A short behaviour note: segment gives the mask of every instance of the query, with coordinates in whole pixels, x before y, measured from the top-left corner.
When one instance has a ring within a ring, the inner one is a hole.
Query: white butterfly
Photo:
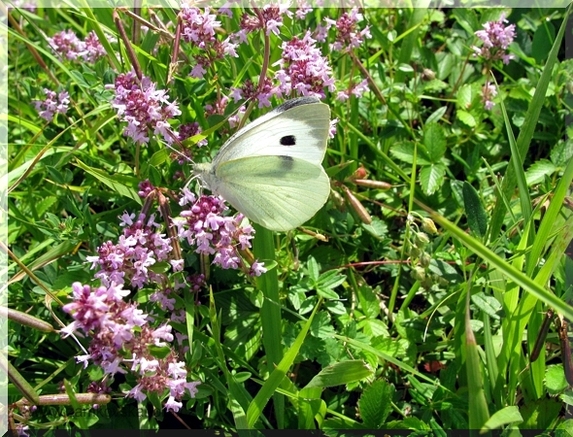
[[[192,170],[213,193],[221,196],[246,217],[270,230],[285,231],[295,228],[307,221],[325,204],[330,192],[329,179],[321,165],[326,149],[329,132],[330,108],[315,97],[303,97],[290,100],[236,132],[221,148],[212,163],[195,164]]]

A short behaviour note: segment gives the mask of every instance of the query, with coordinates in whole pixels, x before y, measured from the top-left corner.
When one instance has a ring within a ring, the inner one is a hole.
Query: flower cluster
[[[54,115],[57,113],[65,114],[68,109],[70,101],[68,91],[62,91],[57,94],[57,93],[48,89],[44,89],[44,94],[46,95],[46,99],[41,101],[39,100],[33,102],[37,111],[38,111],[40,116],[49,122],[53,120]]]
[[[359,29],[358,25],[364,18],[357,8],[353,8],[348,12],[344,12],[336,21],[329,18],[325,18],[325,26],[320,26],[317,30],[317,40],[321,42],[325,42],[328,31],[332,28],[335,28],[335,42],[330,45],[331,51],[348,51],[360,47],[364,40],[371,37],[369,26]]]
[[[228,37],[224,42],[216,38],[216,29],[221,27],[221,23],[216,20],[216,16],[210,13],[210,9],[206,8],[202,13],[199,8],[186,6],[182,6],[180,15],[182,22],[182,30],[181,34],[184,41],[191,43],[202,50],[202,53],[195,56],[196,64],[191,72],[191,76],[197,78],[203,78],[208,68],[212,66],[215,61],[223,59],[227,56],[237,57],[236,48],[236,44],[232,43]]]
[[[283,25],[282,18],[284,14],[288,17],[292,17],[292,13],[287,4],[274,5],[266,5],[258,9],[254,9],[254,15],[248,13],[244,13],[241,18],[240,26],[242,30],[240,31],[241,39],[246,40],[246,34],[258,30],[263,30],[267,36],[273,33],[279,35],[281,26]]]
[[[221,198],[210,196],[202,196],[197,199],[194,194],[185,188],[180,201],[180,206],[190,206],[181,212],[181,219],[175,222],[178,227],[178,234],[181,239],[186,239],[189,244],[195,246],[197,254],[214,255],[213,262],[225,269],[237,269],[242,266],[242,261],[237,250],[244,250],[251,247],[250,241],[253,237],[254,229],[248,225],[241,225],[244,217],[240,214],[234,217],[221,215],[227,209]],[[256,261],[251,266],[250,275],[258,276],[266,271],[262,264]]]
[[[57,54],[63,58],[71,60],[80,60],[95,63],[99,58],[104,57],[106,53],[97,36],[92,30],[82,42],[72,30],[67,30],[56,33],[53,37],[47,39],[50,46]]]
[[[515,35],[515,25],[513,24],[506,26],[503,24],[508,22],[503,13],[498,21],[485,22],[483,29],[474,33],[483,43],[481,47],[473,46],[474,55],[483,57],[487,61],[491,61],[502,60],[504,64],[509,64],[509,61],[515,57],[511,54],[506,53],[508,46],[513,42]]]
[[[334,79],[332,75],[332,69],[326,58],[322,56],[320,49],[316,45],[316,41],[311,36],[310,32],[307,32],[303,38],[294,37],[293,39],[282,44],[282,52],[281,69],[277,71],[275,78],[279,83],[277,93],[279,96],[286,95],[290,95],[293,91],[302,96],[316,96],[324,98],[326,89],[332,92],[335,91]]]
[[[98,248],[98,256],[90,256],[85,259],[92,264],[92,269],[97,267],[101,269],[93,276],[101,280],[102,284],[109,286],[113,284],[127,284],[139,288],[150,282],[163,283],[163,276],[153,272],[150,267],[160,261],[169,261],[175,271],[181,271],[183,260],[169,260],[172,249],[170,239],[156,230],[161,226],[154,221],[153,215],[145,223],[145,215],[141,214],[137,220],[133,221],[135,214],[123,213],[121,225],[125,228],[116,245],[110,240]]]
[[[125,373],[129,370],[135,373],[138,383],[126,394],[141,402],[151,393],[168,397],[164,407],[169,411],[178,411],[182,406],[181,399],[186,392],[193,398],[196,394],[199,381],[187,382],[187,371],[183,362],[178,361],[177,353],[172,350],[169,345],[174,339],[171,325],[163,325],[155,329],[149,325],[150,317],[137,308],[137,304],[128,304],[122,299],[130,293],[120,285],[112,284],[95,288],[77,282],[72,285],[73,301],[63,307],[64,311],[71,315],[74,321],[61,331],[68,335],[77,330],[81,331],[91,338],[88,354],[77,358],[87,366],[90,359],[94,364],[101,366],[106,374]],[[166,349],[167,353],[159,357],[152,354],[150,346]]]
[[[139,81],[133,71],[128,73],[118,75],[114,85],[106,85],[106,88],[115,90],[115,97],[112,102],[112,106],[117,110],[118,115],[122,121],[126,121],[128,124],[123,133],[140,144],[149,143],[148,130],[153,129],[154,134],[160,134],[167,143],[172,144],[179,134],[172,130],[168,120],[181,114],[177,104],[170,101],[166,90],[156,90],[156,84],[145,76]]]

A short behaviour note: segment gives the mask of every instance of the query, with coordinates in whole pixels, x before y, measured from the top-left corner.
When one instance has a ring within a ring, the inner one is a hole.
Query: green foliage
[[[414,434],[443,434],[450,429],[515,430],[535,429],[570,436],[573,401],[567,322],[573,319],[573,200],[573,129],[567,122],[573,108],[573,61],[563,59],[565,26],[571,9],[511,9],[504,12],[517,29],[509,64],[475,57],[473,46],[482,46],[475,33],[502,14],[499,9],[363,9],[357,32],[369,25],[371,37],[347,51],[333,47],[335,29],[317,46],[329,62],[337,91],[351,91],[347,100],[328,90],[324,99],[338,123],[323,164],[331,180],[331,199],[304,227],[276,235],[257,225],[252,251],[241,251],[241,270],[222,269],[185,241],[179,241],[185,272],[173,272],[167,260],[149,266],[149,271],[166,277],[178,316],[155,303],[156,288],[128,286],[128,300],[163,324],[169,323],[182,342],[150,344],[146,352],[160,361],[175,352],[188,371],[188,381],[201,381],[195,396],[185,395],[178,413],[165,411],[168,392],[149,394],[141,403],[125,395],[139,383],[133,371],[108,375],[92,359],[86,367],[72,358],[87,354],[93,338],[65,336],[50,327],[63,328],[73,320],[61,307],[73,300],[72,283],[98,285],[89,260],[106,241],[116,242],[123,231],[118,219],[124,212],[154,214],[163,234],[171,230],[162,219],[177,217],[183,208],[177,201],[192,172],[187,160],[208,161],[234,130],[227,121],[245,103],[245,116],[252,120],[268,111],[249,102],[230,102],[219,113],[208,113],[205,108],[249,83],[256,89],[263,71],[268,79],[279,69],[283,42],[302,37],[328,17],[336,21],[344,10],[315,8],[303,18],[286,16],[277,33],[256,31],[230,55],[215,60],[201,79],[189,74],[204,51],[181,40],[178,55],[173,55],[178,9],[142,9],[140,18],[122,9],[47,9],[9,11],[8,186],[9,306],[21,315],[9,314],[10,403],[16,426],[52,429],[155,429],[185,426],[229,431],[269,428],[340,430],[409,430]],[[126,126],[112,106],[114,80],[132,69],[134,62],[182,111],[170,126],[197,122],[202,132],[170,147],[160,134],[150,131],[148,144],[137,144],[123,133]],[[45,39],[69,28],[83,39],[93,29],[102,43],[105,56],[94,63],[60,58]],[[45,98],[43,88],[69,92],[70,108],[49,122],[40,117],[33,102]],[[217,39],[240,30],[241,14],[255,12],[236,8],[232,17],[221,16]],[[176,290],[176,285],[199,273],[207,275],[205,288]],[[91,403],[81,397],[104,381],[111,396]],[[264,261],[268,271],[257,279],[245,274],[254,258]],[[546,338],[538,339],[547,310],[555,311]],[[494,106],[486,110],[485,85],[495,86]],[[140,197],[142,180],[156,187],[155,197]],[[115,13],[130,39],[131,54],[114,20]],[[537,341],[544,344],[537,359],[530,357]],[[366,91],[352,95],[362,82]]]

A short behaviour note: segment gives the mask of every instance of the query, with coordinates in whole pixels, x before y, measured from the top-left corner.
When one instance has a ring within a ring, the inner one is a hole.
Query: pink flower
[[[174,396],[169,396],[168,401],[166,401],[164,406],[167,412],[178,412],[181,407],[182,407],[182,403],[175,400]]]
[[[53,120],[54,115],[57,113],[65,114],[68,109],[70,101],[68,91],[62,91],[56,95],[56,92],[44,88],[44,94],[46,95],[46,99],[42,101],[38,100],[33,102],[37,111],[38,111],[40,116],[49,122]]]
[[[206,8],[203,12],[198,8],[185,5],[181,8],[180,16],[182,21],[182,37],[185,42],[189,43],[200,50],[198,54],[194,56],[196,63],[193,67],[190,76],[197,78],[203,78],[207,71],[215,61],[222,60],[226,56],[237,57],[236,44],[231,42],[230,37],[222,41],[217,38],[216,30],[221,28],[221,22],[216,20],[216,15],[210,13],[210,8]]]
[[[48,38],[48,42],[53,51],[61,57],[65,59],[74,60],[82,60],[91,63],[95,63],[99,58],[104,57],[106,53],[97,36],[94,31],[90,32],[82,42],[72,30],[66,30],[56,33],[53,37]]]
[[[506,26],[503,24],[508,22],[503,12],[498,21],[487,22],[483,25],[483,29],[474,33],[482,42],[482,48],[473,45],[474,55],[483,57],[487,61],[502,60],[503,64],[508,64],[510,60],[515,57],[511,54],[507,54],[507,49],[513,41],[515,37],[515,25],[513,24]]]
[[[482,101],[486,110],[491,110],[495,104],[492,99],[497,95],[497,90],[495,86],[489,82],[487,82],[482,88]]]
[[[298,95],[325,97],[325,90],[335,91],[334,79],[332,76],[332,70],[326,58],[322,56],[321,52],[316,46],[316,42],[308,31],[302,39],[295,37],[291,40],[282,44],[282,54],[281,69],[277,71],[275,78],[279,83],[277,91],[277,95],[290,95],[294,90]]]
[[[248,33],[258,30],[263,30],[267,36],[273,33],[279,35],[282,24],[282,16],[285,15],[290,18],[293,14],[285,3],[280,5],[266,5],[261,9],[254,9],[254,16],[245,12],[241,18],[241,29]]]
[[[213,262],[225,269],[236,269],[242,266],[242,261],[237,249],[251,248],[251,240],[254,236],[254,229],[250,226],[242,226],[244,217],[239,213],[235,217],[223,216],[223,212],[227,209],[221,198],[212,196],[202,196],[198,198],[191,192],[185,188],[179,203],[186,208],[181,213],[181,219],[174,222],[178,228],[179,238],[184,239],[191,245],[196,247],[196,252],[207,255],[214,255]],[[264,268],[261,264],[257,264],[254,271],[261,272]]]
[[[121,74],[116,78],[115,85],[107,85],[106,88],[115,88],[115,97],[112,101],[112,105],[117,111],[120,120],[128,122],[123,134],[130,137],[135,141],[142,144],[149,142],[148,133],[151,128],[156,133],[160,133],[168,144],[172,144],[178,133],[172,130],[166,121],[182,114],[176,103],[170,102],[166,90],[156,90],[156,84],[144,76],[140,82],[133,71],[125,74]]]

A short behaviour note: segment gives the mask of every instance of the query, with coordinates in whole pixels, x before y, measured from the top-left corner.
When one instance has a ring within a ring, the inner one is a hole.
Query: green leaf
[[[377,380],[370,386],[365,389],[359,401],[359,405],[360,413],[364,423],[368,428],[375,429],[381,428],[385,423],[389,414],[392,409],[392,400],[394,392],[394,387],[384,380]]]
[[[329,288],[319,287],[317,287],[316,290],[318,295],[324,298],[324,299],[335,300],[340,299],[340,297],[336,292]]]
[[[148,164],[152,167],[159,167],[169,160],[169,156],[168,149],[166,148],[161,148],[161,149],[154,153],[150,159],[149,158]]]
[[[456,103],[458,107],[458,119],[459,117],[459,112],[467,109],[470,107],[474,97],[472,86],[469,84],[464,84],[459,90],[456,94]]]
[[[462,110],[458,110],[456,113],[457,118],[468,127],[474,127],[478,124],[474,116],[470,113],[466,111]]]
[[[573,159],[573,140],[570,138],[573,138],[573,128],[570,132],[568,141],[563,141],[556,144],[552,149],[550,153],[550,159],[555,165],[565,167],[570,160]]]
[[[481,310],[487,314],[491,317],[495,319],[500,319],[498,312],[502,309],[501,305],[497,299],[493,296],[489,296],[482,292],[474,294],[471,297],[472,302]]]
[[[564,391],[568,386],[567,379],[566,381],[565,374],[563,364],[558,364],[556,365],[551,365],[547,367],[545,378],[546,382],[546,386],[548,391],[550,395],[556,395]]]
[[[310,388],[319,387],[321,388],[338,386],[360,381],[372,375],[373,371],[363,360],[346,360],[327,367],[320,371],[305,387],[305,389]]]
[[[433,112],[426,120],[425,124],[435,123],[439,121],[444,115],[447,111],[447,106],[442,106]]]
[[[319,266],[315,258],[311,256],[308,259],[306,268],[307,268],[308,273],[309,277],[315,281],[319,279],[320,275]]]
[[[336,270],[331,270],[319,276],[318,283],[319,287],[332,289],[342,284],[346,281],[346,276],[341,274]]]
[[[163,346],[149,345],[147,349],[152,356],[156,358],[163,359],[168,356],[172,349],[168,346]]]
[[[424,133],[424,144],[431,162],[435,164],[442,162],[446,149],[446,143],[445,134],[442,126],[436,123],[432,123],[425,126]]]
[[[136,178],[121,176],[112,176],[100,169],[94,168],[89,166],[77,159],[76,160],[76,165],[106,185],[118,194],[131,199],[135,201],[139,204],[141,204],[141,199],[137,193],[138,192],[131,187],[137,186],[137,182]],[[128,182],[130,186],[127,185]]]
[[[390,150],[390,154],[395,158],[406,163],[411,164],[414,162],[414,155],[415,147],[413,143],[409,142],[403,142],[394,145]],[[430,161],[426,160],[419,154],[417,154],[417,163],[420,165],[426,165],[430,164]]]
[[[443,164],[432,164],[425,167],[420,171],[420,182],[423,192],[427,195],[431,195],[434,193],[443,185],[445,173],[445,168]]]
[[[546,59],[555,40],[555,29],[551,22],[551,21],[544,20],[540,26],[535,31],[534,35],[533,35],[531,56],[540,64]]]
[[[550,161],[546,159],[540,159],[531,165],[526,172],[526,181],[528,186],[535,184],[541,183],[546,176],[551,176],[558,168]]]
[[[509,424],[514,424],[523,422],[523,419],[521,415],[517,406],[509,406],[499,410],[494,413],[484,425],[483,429],[496,429]]]
[[[488,220],[486,213],[478,193],[473,186],[466,181],[463,185],[463,191],[465,212],[469,227],[472,232],[481,238],[484,238],[487,232]]]

